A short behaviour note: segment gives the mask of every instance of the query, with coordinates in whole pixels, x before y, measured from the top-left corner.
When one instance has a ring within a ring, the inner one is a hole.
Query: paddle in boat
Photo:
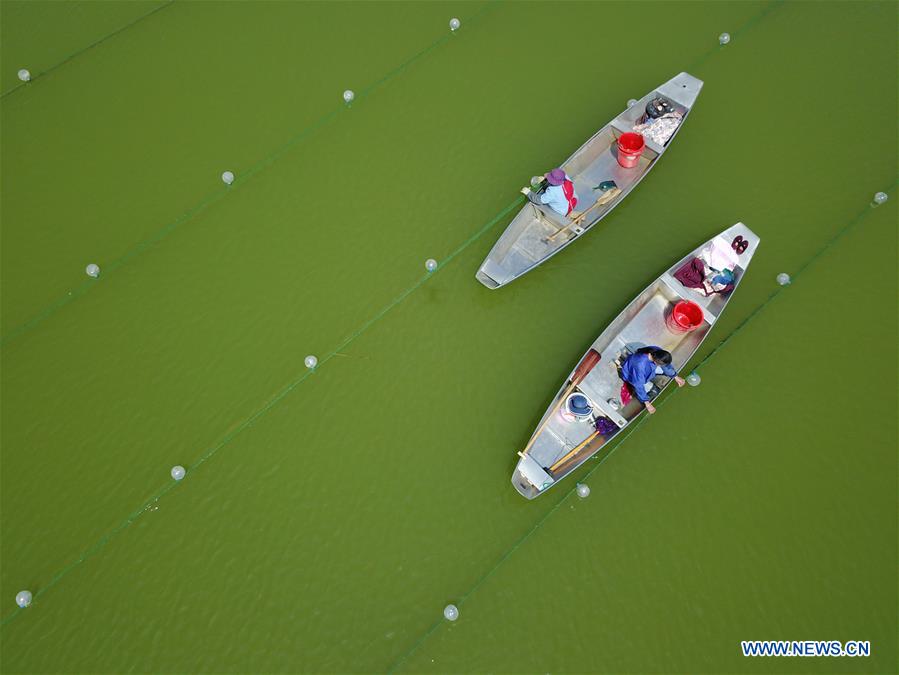
[[[547,207],[530,203],[526,204],[511,222],[494,246],[476,274],[476,278],[489,289],[499,288],[536,267],[590,230],[620,203],[655,165],[688,116],[704,83],[687,73],[681,73],[636,102],[601,129],[560,166],[572,180],[577,202],[576,207],[565,217]],[[642,154],[625,162],[634,166],[626,169],[618,160],[619,138],[624,134],[635,135],[635,127],[642,132]],[[644,124],[648,104],[660,99],[665,107],[657,112],[664,118],[657,123],[651,118]]]
[[[677,372],[687,364],[721,315],[745,273],[760,240],[745,224],[737,223],[679,260],[633,300],[598,337],[560,388],[523,451],[512,477],[512,484],[519,493],[530,500],[537,497],[584,463],[637,418],[645,409],[636,397],[630,398],[619,375],[620,363],[641,347],[657,346],[671,353],[673,367]],[[672,381],[664,375],[657,375],[653,382],[659,393]]]

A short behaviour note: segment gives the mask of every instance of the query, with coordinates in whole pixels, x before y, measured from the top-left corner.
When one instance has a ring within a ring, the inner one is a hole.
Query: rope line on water
[[[446,265],[460,253],[482,236],[514,208],[522,203],[522,198],[516,198],[468,239],[451,252],[435,270],[425,275],[397,296],[324,356],[313,370],[309,370],[289,384],[268,401],[269,402],[244,421],[217,444],[208,450],[193,466],[194,470],[206,461],[248,427],[265,414],[312,374],[341,352],[410,295],[424,284],[440,269]]]
[[[271,153],[237,175],[231,185],[223,185],[210,192],[197,203],[145,239],[136,244],[122,255],[103,265],[104,277],[163,239],[178,227],[191,219],[210,205],[227,195],[229,190],[235,189],[268,167],[303,140],[335,118],[339,114],[348,110],[352,105],[341,104],[301,130]],[[86,294],[100,280],[96,279],[86,279],[65,295],[51,303],[30,319],[11,330],[0,339],[0,348],[52,315],[60,309]],[[410,57],[373,83],[360,90],[357,101],[365,98],[432,51],[454,37],[450,32]],[[466,25],[475,21],[499,5],[502,0],[490,0],[466,21]],[[165,8],[176,0],[171,0]]]
[[[100,551],[106,544],[130,525],[153,504],[175,487],[178,483],[189,479],[196,470],[273,408],[298,386],[384,317],[461,253],[485,234],[513,209],[523,204],[524,198],[518,194],[515,199],[446,256],[434,271],[428,273],[406,289],[353,332],[322,358],[315,369],[306,371],[283,388],[255,412],[241,422],[218,442],[210,447],[189,467],[189,471],[181,481],[169,481],[159,489],[121,523],[87,549],[76,559],[65,566],[52,577],[51,581],[34,592],[33,599],[38,599],[84,561]],[[23,612],[22,608],[17,608],[0,622],[1,628]]]
[[[176,0],[168,0],[168,2],[160,5],[100,38],[92,43],[73,52],[55,64],[43,70],[32,76],[30,82],[21,82],[0,94],[0,99],[2,99],[39,78],[44,76],[63,65],[74,58],[98,46],[109,39],[131,27],[154,14],[174,4]]]
[[[783,6],[785,0],[773,0],[760,11],[748,19],[731,34],[732,39],[745,33],[775,10]],[[704,62],[711,56],[718,53],[723,50],[733,48],[726,45],[719,45],[708,50],[689,65],[687,67],[687,71],[693,70]]]
[[[435,271],[424,276],[403,292],[355,331],[322,359],[319,367],[335,356],[424,284],[434,273],[448,264],[463,251],[482,236],[514,208],[523,202],[520,196],[513,201],[446,257]],[[38,589],[33,596],[37,599],[57,584],[70,572],[87,559],[100,551],[106,544],[130,525],[153,504],[175,487],[176,481],[169,481],[121,523],[54,575],[48,584]],[[315,371],[307,371],[280,391],[263,406],[206,451],[192,466],[194,471],[275,406]],[[226,188],[218,190],[155,234],[109,265],[106,269],[115,269],[148,246],[166,235],[170,231],[225,194]],[[459,601],[460,605],[485,582],[574,492],[573,487],[524,535],[499,560]],[[286,145],[245,172],[244,181],[270,164],[297,142],[336,115],[339,109],[329,113],[289,141]],[[444,36],[362,91],[362,96],[367,95],[450,37]],[[584,477],[588,477],[612,455],[649,416],[645,414],[595,465]],[[782,290],[778,289],[698,364],[703,364]],[[838,239],[864,216],[863,211],[796,272],[796,277]],[[396,668],[423,643],[443,622],[438,620],[391,669]],[[5,626],[22,611],[18,608],[0,622],[0,626]],[[90,281],[81,285],[80,295],[90,288]],[[55,309],[68,301],[64,299],[50,307]],[[156,8],[146,16],[173,3]],[[661,406],[667,401],[667,396],[657,404]],[[475,15],[483,14],[489,5]]]
[[[188,221],[207,207],[226,195],[228,190],[245,182],[282,156],[302,140],[334,118],[348,106],[341,106],[333,109],[305,128],[268,156],[260,160],[236,177],[231,185],[218,188],[146,239],[139,242],[127,252],[103,266],[104,277],[164,238],[179,226]],[[86,279],[72,290],[47,306],[32,318],[12,329],[0,339],[0,347],[24,333],[70,303],[86,294],[98,280]],[[358,95],[362,98],[368,96],[376,89],[400,73],[412,64],[454,36],[451,32],[443,36],[408,59],[378,80],[362,89]],[[92,44],[74,53],[38,76],[44,74],[158,11],[174,4],[175,0],[160,6]],[[736,30],[733,35],[741,34],[772,11],[783,4],[783,0],[774,0],[764,9]],[[490,0],[481,9],[465,21],[475,21],[498,5],[503,0]],[[690,65],[688,70],[696,67],[710,56],[724,48],[720,46],[709,50]],[[21,83],[6,93],[10,92],[27,83]]]
[[[870,206],[861,211],[846,225],[842,228],[830,239],[812,256],[803,263],[791,276],[790,285],[797,279],[818,259],[823,255],[838,241],[874,209]],[[780,286],[774,289],[766,300],[759,305],[748,315],[724,338],[706,355],[698,363],[693,370],[698,370],[715,354],[747,325],[756,315],[785,290],[788,286]],[[894,191],[897,185],[895,182],[892,187],[887,190],[888,193]]]
[[[439,263],[437,269],[421,278],[361,326],[322,359],[318,366],[324,365],[421,286],[435,273],[448,264],[463,251],[482,236],[522,201],[520,196],[513,201]],[[121,523],[54,575],[50,582],[35,592],[34,599],[39,598],[85,560],[97,553],[111,540],[123,531],[153,504],[175,487],[176,481],[169,481]],[[196,470],[257,420],[263,416],[310,376],[313,371],[307,370],[273,397],[262,407],[229,432],[217,443],[209,448],[191,467],[191,472]],[[224,196],[228,188],[220,188],[119,258],[106,265],[107,271],[113,271],[210,204]],[[235,179],[234,184],[248,179],[272,163],[303,138],[336,116],[342,107],[330,112],[300,132],[278,150],[243,173],[241,179]],[[8,339],[24,331],[76,297],[80,297],[90,289],[93,280],[87,280],[68,296],[53,304],[40,315],[1,340],[0,347]],[[401,72],[412,63],[453,36],[445,35],[360,92],[363,97],[371,94],[376,88]],[[570,490],[516,545],[500,558],[499,562],[460,599],[460,604],[468,597],[570,496]],[[608,459],[617,449],[645,420],[645,415],[612,448],[587,475]],[[395,665],[399,665],[441,625],[439,620]],[[18,608],[0,622],[0,629],[18,616],[23,608]],[[495,0],[473,15],[470,21],[497,5]],[[780,4],[780,0],[775,0],[762,14],[766,14],[772,7]]]
[[[507,550],[487,572],[478,579],[472,587],[457,600],[456,604],[460,606],[520,548],[576,491],[576,483],[526,532]],[[721,348],[737,335],[768,305],[788,287],[778,287],[761,303],[757,306],[692,369],[697,370],[719,352]],[[795,280],[850,230],[861,221],[873,210],[871,206],[867,206],[844,226],[814,254],[801,265],[792,277]],[[610,449],[581,477],[582,481],[586,480],[616,452],[644,422],[650,419],[650,414],[643,414],[633,425],[629,426],[626,435],[616,438]],[[447,620],[439,618],[413,646],[390,666],[386,673],[393,673]],[[661,408],[680,388],[676,388],[660,396],[654,407]],[[896,184],[889,191],[895,190]]]

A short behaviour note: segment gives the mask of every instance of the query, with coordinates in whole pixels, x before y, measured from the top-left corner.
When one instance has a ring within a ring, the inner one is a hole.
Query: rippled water
[[[0,629],[3,672],[891,672],[896,664],[896,5],[891,3],[66,3],[7,2],[2,11],[2,393]],[[617,311],[676,258],[738,219],[763,237],[759,254],[700,355],[743,326],[704,366],[702,386],[677,392],[588,479],[592,495],[583,501],[568,492],[600,459],[536,502],[522,500],[508,483],[517,456],[563,376]],[[490,293],[473,274],[511,215],[496,220],[531,176],[565,157],[626,104],[683,69],[706,81],[693,115],[654,171],[595,232],[508,288]],[[870,639],[868,659],[743,659],[738,645],[742,639]],[[36,594],[32,607],[18,612],[12,599],[24,587]],[[783,270],[796,280],[770,300]],[[891,193],[887,205],[867,206],[878,189]],[[457,623],[441,619],[450,602],[460,606]],[[176,463],[188,468],[182,483],[168,477]],[[15,90],[21,66],[36,77]],[[83,273],[89,262],[101,266],[97,281]],[[159,7],[89,50],[80,50]],[[345,88],[357,92],[350,109],[341,102]],[[310,353],[320,360],[311,374],[302,361]],[[442,266],[425,280],[428,257]]]

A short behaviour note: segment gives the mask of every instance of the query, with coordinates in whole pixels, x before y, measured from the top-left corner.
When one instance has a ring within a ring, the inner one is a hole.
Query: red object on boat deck
[[[666,318],[666,325],[669,330],[675,333],[685,333],[696,329],[702,324],[704,317],[701,307],[694,302],[682,300],[676,303]]]
[[[617,159],[619,164],[624,168],[633,168],[637,166],[639,159],[645,148],[645,142],[644,138],[641,134],[630,132],[622,134],[618,140],[618,148]]]
[[[595,349],[591,348],[577,367],[569,380],[573,383],[580,383],[592,369],[601,359],[601,356]]]

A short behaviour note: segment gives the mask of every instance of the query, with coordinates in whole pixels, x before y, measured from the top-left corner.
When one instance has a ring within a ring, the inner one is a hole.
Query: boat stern
[[[516,276],[507,269],[506,266],[496,259],[491,251],[491,255],[486,258],[476,274],[476,277],[483,285],[492,290],[500,287],[512,280]]]
[[[500,287],[501,284],[488,275],[481,267],[475,275],[477,280],[482,284],[489,289],[493,290]]]
[[[524,453],[519,461],[513,474],[511,482],[519,494],[530,500],[535,498],[554,484],[555,481],[545,468],[528,455]]]

